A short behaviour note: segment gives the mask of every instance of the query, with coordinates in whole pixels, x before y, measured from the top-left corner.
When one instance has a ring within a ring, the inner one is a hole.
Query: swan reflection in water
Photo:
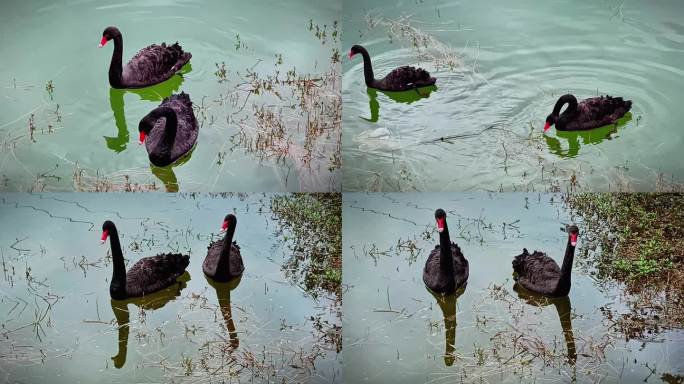
[[[205,277],[209,285],[215,289],[220,310],[224,319],[225,325],[229,335],[230,345],[232,349],[237,349],[239,346],[239,341],[232,313],[231,302],[231,291],[238,287],[243,276],[241,275],[225,283],[216,281],[206,276]]]
[[[549,150],[553,154],[561,158],[573,158],[578,156],[581,145],[594,145],[599,144],[605,140],[611,140],[617,137],[618,129],[620,129],[628,122],[632,119],[632,114],[629,112],[614,124],[608,125],[590,130],[584,131],[556,131],[555,137],[548,135],[543,136]],[[561,140],[567,141],[567,149],[564,149]]]
[[[456,316],[457,300],[464,292],[467,286],[467,283],[452,294],[446,295],[436,293],[426,287],[426,289],[436,300],[443,314],[445,333],[445,347],[444,362],[446,366],[452,366],[455,360],[455,351],[456,327],[457,323]]]
[[[568,296],[562,297],[547,297],[531,292],[520,285],[516,283],[513,288],[520,298],[528,304],[541,308],[552,304],[555,306],[560,322],[562,328],[567,350],[567,360],[571,365],[575,365],[576,359],[576,349],[572,326],[572,309],[570,300]]]
[[[150,87],[135,89],[122,89],[110,88],[109,96],[110,100],[110,105],[114,118],[117,129],[117,136],[104,136],[106,146],[113,151],[119,153],[125,150],[130,140],[125,114],[124,97],[125,93],[130,92],[138,95],[142,100],[158,102],[170,96],[180,88],[184,80],[183,75],[190,72],[192,68],[191,64],[189,63],[184,66],[180,72],[164,82]]]
[[[378,91],[382,93],[394,101],[401,103],[410,104],[424,98],[429,98],[430,94],[438,89],[437,86],[428,86],[416,89],[398,92],[394,91],[380,91],[373,88],[367,88],[367,93],[369,97],[369,105],[371,116],[370,118],[361,118],[370,122],[377,122],[379,119],[379,115],[380,105],[377,99],[378,95]]]
[[[153,175],[154,175],[164,184],[166,192],[178,192],[180,188],[179,189],[179,184],[174,171],[173,168],[181,166],[189,161],[198,143],[195,143],[188,153],[184,155],[172,164],[164,167],[160,167],[150,164],[150,169]]]
[[[116,368],[122,368],[126,362],[127,354],[127,348],[130,326],[130,313],[128,309],[128,304],[133,304],[143,310],[153,310],[161,308],[180,295],[181,291],[187,286],[187,282],[190,281],[190,275],[187,271],[178,278],[176,283],[169,287],[151,294],[140,297],[123,300],[119,300],[111,299],[111,307],[117,321],[118,333],[118,354],[111,358]]]

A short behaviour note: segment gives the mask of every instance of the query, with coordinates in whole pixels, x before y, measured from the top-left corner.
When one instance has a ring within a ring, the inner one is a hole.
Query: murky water
[[[4,272],[0,279],[0,381],[37,382],[210,382],[219,378],[235,382],[260,382],[268,380],[291,382],[334,382],[341,374],[341,355],[323,341],[315,321],[339,323],[335,308],[324,299],[316,300],[286,280],[280,266],[289,254],[268,209],[269,195],[257,195],[228,197],[89,194],[0,194],[0,250]],[[190,254],[191,260],[182,284],[150,296],[143,301],[112,302],[108,290],[112,269],[108,245],[100,245],[101,224],[106,219],[114,220],[120,233],[123,251],[129,267],[140,257],[174,251]],[[217,238],[223,216],[234,210],[238,218],[235,239],[241,247],[246,270],[240,281],[229,284],[212,284],[203,275],[201,265],[212,237]],[[117,320],[129,326],[117,327]]]
[[[364,44],[370,51],[378,78],[400,65],[421,65],[437,78],[437,91],[399,95],[367,91],[363,81],[361,58],[343,62],[344,137],[345,190],[421,191],[548,190],[574,182],[589,190],[630,189],[652,191],[657,181],[682,181],[684,170],[678,154],[684,140],[679,132],[684,113],[679,106],[684,87],[684,29],[681,2],[672,0],[649,3],[635,1],[511,2],[445,1],[375,1],[372,7],[363,2],[349,0],[344,2],[343,47],[346,51],[354,44]],[[582,133],[542,132],[544,121],[560,95],[569,92],[581,99],[605,93],[633,100],[632,112],[619,125]],[[421,53],[436,57],[441,63],[420,58],[414,46],[416,41]],[[455,66],[437,68],[437,64],[454,64],[452,57],[458,58]],[[424,37],[435,38],[423,45]]]
[[[312,8],[307,1],[276,2],[202,1],[164,2],[150,1],[119,3],[96,1],[73,1],[56,4],[49,1],[27,1],[3,5],[0,20],[0,50],[4,63],[0,71],[0,146],[0,189],[11,191],[23,190],[126,189],[125,183],[142,184],[141,188],[174,191],[327,191],[340,189],[339,169],[330,164],[339,140],[339,132],[307,141],[306,148],[315,152],[311,159],[300,148],[305,146],[307,114],[291,106],[299,102],[294,84],[273,86],[282,97],[278,98],[264,91],[253,93],[251,73],[261,79],[283,77],[293,67],[297,74],[317,77],[336,68],[330,63],[331,49],[338,43],[324,43],[309,29],[311,24],[331,27],[341,8],[338,1],[322,1]],[[201,126],[197,145],[190,157],[170,167],[161,168],[151,167],[145,147],[137,145],[138,122],[165,97],[181,91],[191,94]],[[124,64],[140,49],[154,43],[179,41],[183,48],[194,55],[182,74],[156,86],[139,90],[118,90],[110,88],[107,75],[113,48],[111,43],[101,49],[97,49],[104,27],[118,25],[124,40]],[[262,106],[283,118],[287,136],[270,142],[270,152],[254,148],[259,133],[264,131],[255,120],[255,111]]]
[[[544,250],[560,264],[568,237],[561,229],[572,221],[556,194],[369,194],[351,193],[344,196],[344,251],[343,280],[348,289],[343,298],[344,376],[347,382],[392,382],[405,383],[430,382],[531,382],[542,377],[548,382],[637,382],[648,378],[654,383],[666,375],[684,375],[684,334],[680,331],[663,332],[646,341],[628,341],[612,329],[608,312],[618,313],[625,310],[619,288],[595,281],[588,272],[586,260],[576,255],[573,271],[571,292],[568,298],[547,301],[514,291],[511,261],[523,248]],[[433,215],[437,207],[445,208],[452,240],[459,244],[470,265],[470,275],[466,289],[441,301],[424,288],[422,270],[429,253],[438,242]],[[577,254],[581,255],[581,240]]]

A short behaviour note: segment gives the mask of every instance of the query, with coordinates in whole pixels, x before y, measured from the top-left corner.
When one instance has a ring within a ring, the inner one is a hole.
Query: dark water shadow
[[[586,131],[556,131],[556,137],[552,137],[547,135],[543,135],[550,152],[555,155],[561,158],[573,158],[578,155],[582,145],[595,145],[607,140],[612,140],[617,133],[619,128],[621,128],[632,119],[632,113],[628,113],[620,119],[614,124],[601,127]],[[568,149],[563,149],[561,139],[567,142]]]
[[[438,89],[436,85],[400,92],[386,91],[379,91],[373,88],[367,88],[367,93],[369,97],[369,105],[371,116],[370,118],[360,117],[363,119],[370,122],[377,122],[379,119],[379,115],[380,105],[377,99],[378,92],[381,92],[392,100],[396,102],[410,104],[424,98],[429,98],[430,94]]]
[[[164,184],[166,192],[179,192],[179,184],[176,176],[174,170],[175,167],[181,166],[189,161],[194,151],[197,146],[197,142],[191,149],[184,155],[173,163],[169,165],[164,167],[160,167],[150,164],[150,168],[152,173]]]
[[[464,293],[467,286],[467,283],[453,294],[447,295],[439,294],[434,292],[427,287],[424,288],[435,298],[443,314],[445,333],[445,347],[444,362],[446,366],[452,366],[455,360],[456,325],[457,325],[456,315],[457,301],[460,296]]]
[[[124,96],[127,92],[137,94],[141,100],[152,101],[160,101],[170,96],[180,88],[184,80],[182,75],[191,71],[192,67],[188,63],[178,74],[173,76],[165,82],[150,87],[138,89],[120,89],[110,88],[110,107],[112,111],[117,129],[117,136],[104,136],[105,141],[107,148],[117,153],[119,153],[125,150],[130,140],[125,114]]]
[[[520,298],[530,305],[542,308],[552,304],[555,306],[562,328],[567,350],[567,361],[574,366],[577,358],[576,351],[576,347],[573,333],[572,322],[572,309],[570,300],[568,296],[556,298],[547,297],[534,293],[515,283],[513,288]]]
[[[239,286],[243,275],[241,275],[225,283],[217,282],[206,276],[205,277],[209,285],[215,289],[218,300],[218,303],[224,319],[229,335],[230,345],[232,349],[237,349],[239,346],[239,340],[237,336],[237,333],[232,314],[231,301],[231,297],[230,292]]]
[[[117,321],[118,331],[118,353],[111,358],[116,368],[122,368],[125,364],[127,356],[127,346],[129,333],[130,313],[128,310],[128,305],[133,304],[144,310],[153,310],[161,308],[180,295],[181,291],[187,286],[187,282],[191,279],[190,275],[187,271],[177,279],[177,283],[163,290],[141,297],[124,300],[119,300],[111,299],[111,307]]]

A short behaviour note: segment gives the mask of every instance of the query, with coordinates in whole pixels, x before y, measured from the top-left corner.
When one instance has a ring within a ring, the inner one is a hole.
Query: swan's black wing
[[[462,253],[460,247],[456,243],[452,242],[451,246],[452,250],[453,260],[454,275],[455,285],[455,291],[466,284],[469,277],[469,263]]]
[[[164,100],[161,105],[168,106],[172,108],[176,112],[178,123],[174,144],[171,155],[171,161],[174,162],[191,150],[197,141],[199,126],[193,110],[193,105],[188,94],[181,92],[180,94],[176,94]]]
[[[531,291],[547,295],[552,295],[557,286],[560,275],[560,269],[558,265],[554,260],[544,253],[536,251],[531,254],[525,248],[522,254],[515,257],[513,261],[513,268],[516,273],[515,278],[519,284]]]
[[[429,255],[423,270],[423,279],[425,286],[435,293],[448,294],[455,291],[455,281],[452,275],[449,274],[442,270],[440,263],[441,257],[440,250],[440,246],[436,245]]]
[[[128,297],[137,297],[152,293],[173,285],[178,277],[182,275],[189,263],[189,256],[180,254],[161,254],[141,259],[132,266],[126,275],[126,292]]]
[[[220,255],[223,248],[223,239],[212,242],[209,246],[206,257],[203,263],[203,271],[206,276],[222,281],[240,276],[244,271],[244,265],[240,253],[240,248],[235,241],[231,244],[230,263],[230,276],[217,276],[216,271]]]
[[[192,55],[188,52],[184,52],[179,44],[167,45],[163,43],[159,45],[154,44],[140,50],[126,65],[123,69],[122,80],[125,86],[133,88],[138,87],[145,87],[159,83],[168,79],[181,69],[190,59]]]
[[[154,126],[150,131],[145,141],[146,148],[151,157],[154,155],[163,159],[168,164],[160,164],[161,166],[173,163],[191,150],[197,141],[199,126],[192,107],[192,102],[188,94],[182,92],[179,94],[175,94],[163,100],[160,106],[166,106],[172,108],[176,114],[177,124],[176,135],[170,155],[161,151],[161,141],[164,136],[166,128],[166,119],[158,119]]]
[[[441,256],[440,246],[437,244],[428,257],[423,272],[423,280],[426,286],[432,291],[436,293],[451,294],[461,287],[467,282],[469,274],[469,267],[468,262],[464,257],[458,245],[452,242],[451,246],[453,267],[453,273],[448,273],[447,271],[443,271],[440,264]]]
[[[577,108],[577,113],[574,121],[568,124],[568,130],[587,130],[615,123],[627,113],[631,108],[632,102],[621,97],[602,96],[584,100],[580,102]]]
[[[383,79],[378,81],[378,89],[390,91],[403,91],[433,85],[435,84],[436,79],[429,74],[425,69],[409,66],[403,66],[393,70]]]

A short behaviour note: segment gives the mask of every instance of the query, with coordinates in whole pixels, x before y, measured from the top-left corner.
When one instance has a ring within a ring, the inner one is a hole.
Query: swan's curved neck
[[[575,114],[577,111],[578,104],[577,100],[574,95],[569,94],[561,96],[555,105],[553,110],[553,114],[559,115],[562,107],[566,104],[568,104],[568,108],[564,112],[563,114]]]
[[[574,259],[575,247],[571,243],[570,238],[568,238],[568,241],[565,254],[561,268],[560,276],[556,290],[556,296],[565,296],[569,293],[571,285],[571,276],[573,260]]]
[[[172,108],[163,106],[165,107],[158,107],[152,112],[155,113],[157,118],[163,117],[166,119],[164,133],[162,141],[165,144],[172,145],[175,141],[177,129],[177,116],[175,112]]]
[[[126,297],[126,273],[124,260],[119,240],[118,231],[114,228],[109,229],[109,235],[113,265],[113,272],[110,287],[110,294],[113,298],[122,299]]]
[[[440,264],[442,271],[446,271],[448,272],[453,270],[453,258],[450,238],[446,218],[444,222],[444,227],[443,231],[439,234],[440,242]]]
[[[165,119],[165,124],[162,136],[158,143],[158,147],[154,149],[154,155],[160,157],[170,157],[176,136],[178,123],[176,113],[172,108],[164,106],[160,106],[151,111],[141,122],[141,127],[144,132],[149,133],[156,123],[159,118],[164,117]]]
[[[123,88],[122,80],[123,40],[121,34],[119,34],[113,38],[114,44],[114,48],[110,64],[109,73],[109,79],[110,85],[114,88]]]
[[[365,84],[369,87],[373,87],[375,80],[370,56],[365,48],[360,50],[360,52],[363,58],[364,66],[364,72]]]
[[[230,276],[230,254],[232,247],[232,241],[235,230],[236,225],[231,223],[226,233],[223,243],[223,247],[220,254],[217,268],[216,273],[219,276]]]

